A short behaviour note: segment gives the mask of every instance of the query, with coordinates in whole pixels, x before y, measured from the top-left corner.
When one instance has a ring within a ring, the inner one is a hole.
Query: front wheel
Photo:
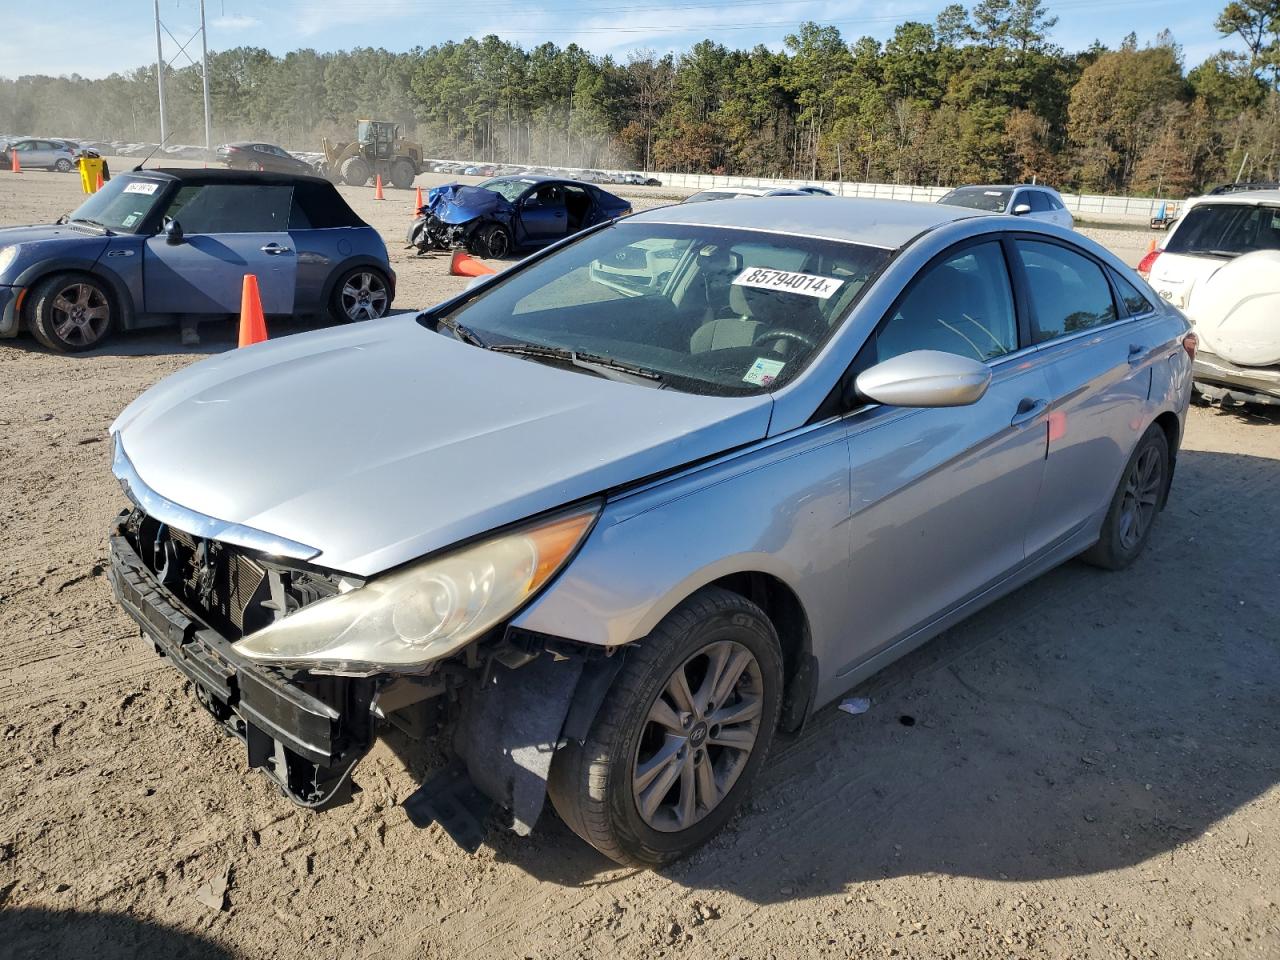
[[[499,224],[492,224],[482,228],[478,233],[476,244],[476,253],[480,256],[493,259],[502,259],[510,253],[513,245],[510,234],[505,227]]]
[[[416,174],[413,164],[408,160],[401,158],[392,163],[389,173],[390,182],[396,189],[408,189],[412,187]]]
[[[376,319],[387,314],[391,304],[390,286],[386,274],[375,268],[361,266],[345,272],[335,285],[329,308],[331,319],[341,323]]]
[[[1164,505],[1170,479],[1170,453],[1168,439],[1160,425],[1152,424],[1140,439],[1127,464],[1104,521],[1098,543],[1081,556],[1085,561],[1105,569],[1120,570],[1130,565],[1142,552],[1150,536],[1156,515]]]
[[[29,301],[28,327],[37,340],[48,348],[61,352],[77,352],[91,349],[105,340],[112,330],[115,320],[111,295],[102,281],[87,275],[63,273],[53,275],[37,283],[31,292]]]
[[[783,677],[779,638],[763,611],[743,596],[711,586],[689,598],[664,619],[650,635],[627,650],[626,661],[583,742],[570,741],[554,758],[547,790],[561,819],[579,836],[618,863],[653,868],[685,856],[714,836],[726,823],[748,790],[767,752],[779,717]]]

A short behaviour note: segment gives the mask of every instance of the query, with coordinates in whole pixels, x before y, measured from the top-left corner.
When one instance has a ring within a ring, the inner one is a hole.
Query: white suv
[[[1009,214],[1052,223],[1071,230],[1074,226],[1074,220],[1057,191],[1043,185],[975,185],[956,188],[941,198],[938,203],[973,209],[995,214]]]
[[[1280,245],[1280,189],[1266,189],[1205,196],[1189,200],[1162,246],[1145,255],[1137,270],[1163,299],[1185,311],[1192,321],[1201,344],[1194,367],[1195,386],[1204,398],[1280,405]]]

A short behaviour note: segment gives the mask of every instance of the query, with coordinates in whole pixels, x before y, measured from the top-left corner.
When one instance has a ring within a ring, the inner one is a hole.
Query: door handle
[[[1021,426],[1038,418],[1048,407],[1050,402],[1046,399],[1032,398],[1023,398],[1019,403],[1017,411],[1011,420],[1011,426]]]
[[[272,255],[277,255],[290,252],[289,248],[273,242],[265,245],[260,248],[262,252]]]
[[[1146,347],[1141,344],[1130,344],[1128,350],[1128,363],[1131,365],[1136,365],[1140,363],[1145,359],[1146,353]]]

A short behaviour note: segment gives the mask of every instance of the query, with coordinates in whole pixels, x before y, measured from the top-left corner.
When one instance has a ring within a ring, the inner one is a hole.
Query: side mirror
[[[172,245],[178,245],[184,242],[184,235],[180,224],[175,218],[167,222],[163,229],[167,244]]]
[[[860,396],[885,405],[909,407],[953,407],[973,404],[983,397],[991,381],[991,370],[984,364],[972,359],[949,353],[929,350],[917,350],[893,357],[863,371],[855,380],[855,389]]]
[[[1027,214],[1031,212],[1031,206],[1026,203],[1020,203],[1015,205],[1012,211],[1012,215],[1019,216]]]

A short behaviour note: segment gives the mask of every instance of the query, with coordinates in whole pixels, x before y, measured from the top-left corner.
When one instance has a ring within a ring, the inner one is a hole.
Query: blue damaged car
[[[380,234],[360,219],[331,184],[316,177],[202,169],[148,169],[117,176],[57,224],[0,229],[0,337],[14,337],[24,328],[49,349],[78,352],[98,346],[116,330],[159,326],[232,316],[239,312],[244,275],[256,275],[266,315],[326,316],[336,322],[370,319],[386,315],[394,296],[395,278]]]
[[[633,212],[629,202],[593,185],[579,181],[529,175],[491,178],[474,187],[456,183],[430,189],[425,203],[407,234],[406,243],[421,252],[461,247],[478,256],[501,258],[518,249],[546,246],[589,227]]]

